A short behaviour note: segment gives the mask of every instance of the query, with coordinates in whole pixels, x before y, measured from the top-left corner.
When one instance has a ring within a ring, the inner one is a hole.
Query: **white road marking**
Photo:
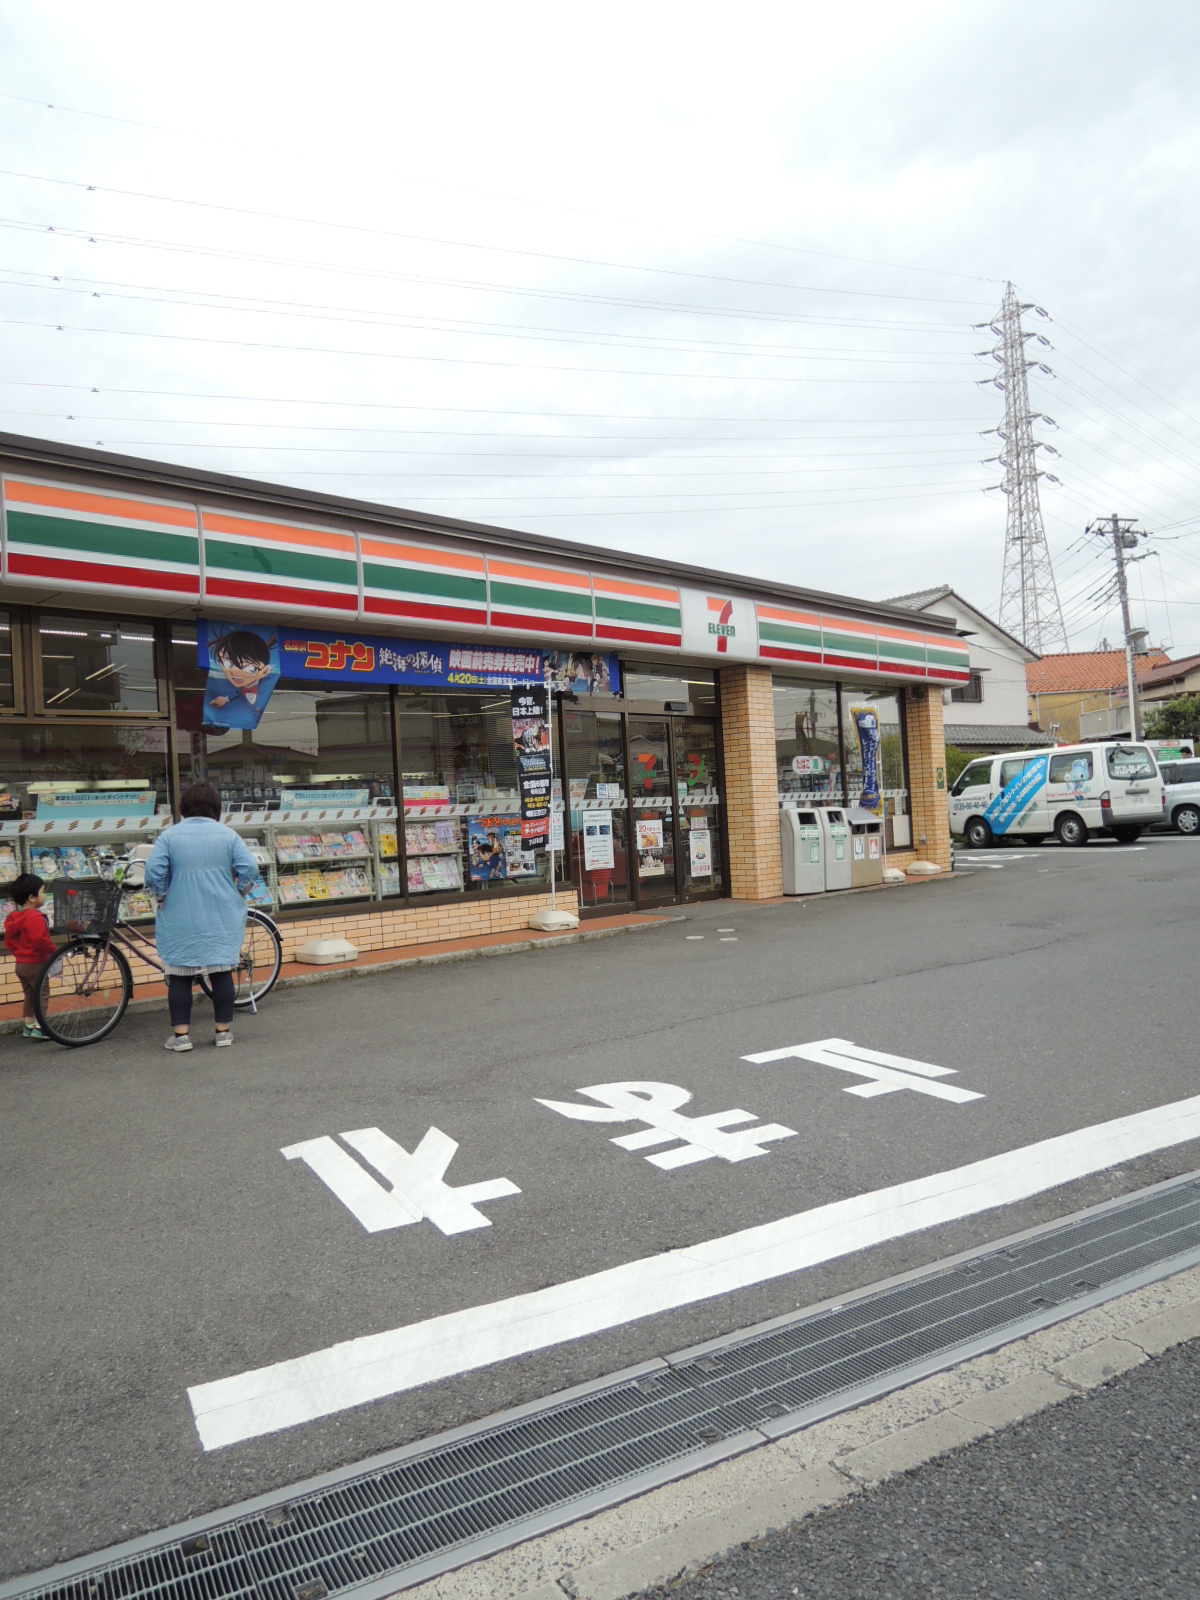
[[[202,1447],[212,1450],[314,1420],[414,1388],[778,1278],[912,1233],[1010,1204],[1151,1153],[1200,1138],[1200,1097],[1193,1097],[1052,1138],[952,1169],[510,1298],[339,1343],[329,1348],[188,1389]]]
[[[769,1153],[761,1145],[796,1135],[796,1131],[773,1123],[731,1135],[720,1130],[756,1120],[757,1115],[738,1108],[699,1117],[680,1116],[677,1111],[694,1097],[683,1087],[660,1082],[641,1081],[595,1085],[578,1091],[601,1104],[596,1107],[542,1100],[536,1102],[573,1120],[593,1122],[643,1121],[649,1125],[646,1129],[610,1140],[620,1148],[631,1151],[680,1140],[681,1147],[645,1158],[666,1171],[718,1157],[732,1164]]]
[[[520,1194],[519,1188],[505,1177],[454,1188],[444,1182],[445,1174],[459,1146],[439,1129],[431,1127],[411,1155],[376,1127],[344,1133],[340,1137],[376,1168],[392,1187],[384,1188],[330,1137],[323,1136],[282,1149],[285,1158],[302,1160],[371,1233],[428,1220],[447,1236],[490,1226],[490,1219],[475,1207],[481,1202]]]
[[[737,936],[725,935],[721,935],[718,942],[738,942]]]
[[[985,1098],[984,1094],[929,1080],[956,1075],[956,1070],[863,1048],[848,1040],[833,1038],[749,1055],[740,1058],[755,1065],[766,1065],[787,1059],[798,1059],[830,1067],[872,1080],[867,1083],[844,1088],[844,1092],[863,1098],[872,1098],[906,1089],[956,1103]]]
[[[687,940],[692,941],[703,940],[704,936],[702,935],[690,935],[685,937]]]

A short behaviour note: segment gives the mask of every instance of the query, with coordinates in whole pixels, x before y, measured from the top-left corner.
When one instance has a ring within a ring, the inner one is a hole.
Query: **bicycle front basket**
[[[56,879],[51,883],[54,909],[54,928],[57,933],[102,934],[110,931],[119,919],[122,888],[120,883],[100,878]]]

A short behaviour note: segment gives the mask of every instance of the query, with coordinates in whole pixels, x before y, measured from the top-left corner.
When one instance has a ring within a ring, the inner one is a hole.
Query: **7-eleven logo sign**
[[[736,637],[736,629],[732,622],[733,604],[732,599],[724,599],[709,596],[706,603],[710,614],[708,625],[708,634],[716,636],[717,642],[716,648],[719,653],[727,653],[729,639]]]

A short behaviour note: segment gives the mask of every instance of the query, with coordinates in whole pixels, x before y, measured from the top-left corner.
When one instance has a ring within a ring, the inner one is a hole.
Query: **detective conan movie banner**
[[[552,681],[557,692],[619,694],[619,670],[616,656],[542,651],[520,645],[476,647],[468,644],[390,638],[300,626],[200,619],[197,625],[199,667],[208,673],[204,703],[204,725],[215,731],[256,728],[280,676],[291,681],[353,685],[399,685],[443,690],[504,688]]]
[[[511,689],[511,715],[521,808],[521,831],[527,845],[541,847],[548,838],[551,797],[551,764],[547,686],[540,684]]]

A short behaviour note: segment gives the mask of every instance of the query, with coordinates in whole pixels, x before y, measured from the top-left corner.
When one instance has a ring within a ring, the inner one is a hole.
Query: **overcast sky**
[[[1200,8],[1192,1],[1039,0],[1035,3],[666,6],[100,5],[0,0],[1,428],[873,597],[949,582],[984,610],[997,610],[1005,527],[994,434],[1003,412],[984,331],[1010,279],[1050,317],[1025,320],[1049,341],[1030,379],[1034,408],[1055,418],[1041,501],[1073,649],[1121,637],[1107,553],[1083,525],[1114,510],[1157,534],[1131,578],[1135,617],[1178,654],[1200,650],[1200,204]]]

